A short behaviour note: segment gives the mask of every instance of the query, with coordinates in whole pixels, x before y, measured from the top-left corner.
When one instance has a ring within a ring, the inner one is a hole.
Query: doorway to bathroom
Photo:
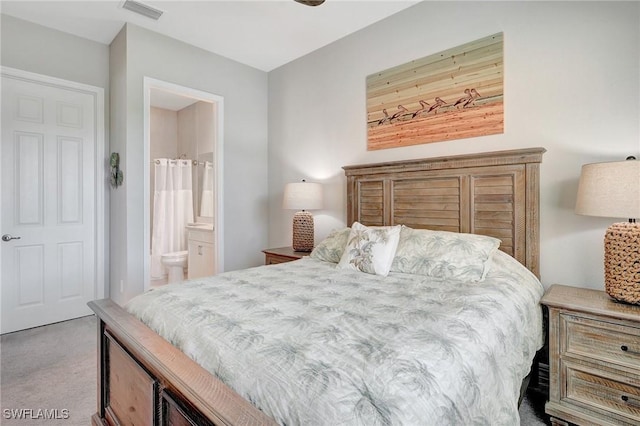
[[[222,271],[223,259],[223,207],[222,196],[223,98],[217,95],[146,77],[144,81],[144,138],[145,196],[144,201],[145,233],[145,290],[170,283],[213,275]]]

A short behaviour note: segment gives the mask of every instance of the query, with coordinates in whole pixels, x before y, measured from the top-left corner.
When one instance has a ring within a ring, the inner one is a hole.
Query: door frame
[[[214,252],[215,264],[214,275],[224,271],[224,253],[223,178],[224,114],[224,98],[218,95],[145,76],[143,80],[144,114],[144,201],[144,254],[143,258],[144,268],[144,291],[150,290],[150,257],[151,237],[150,194],[150,168],[151,164],[150,151],[150,111],[151,105],[150,94],[152,89],[157,89],[174,93],[178,95],[211,103],[216,105],[214,116],[215,122],[214,159],[215,169],[214,180],[215,178],[214,215],[213,223],[214,231]]]
[[[95,223],[94,236],[95,250],[94,297],[99,300],[109,296],[105,290],[106,277],[105,273],[109,260],[107,256],[108,236],[106,232],[106,213],[107,203],[106,194],[105,161],[108,147],[105,143],[105,100],[103,88],[86,84],[40,74],[0,65],[0,75],[22,81],[73,91],[92,96],[94,105],[95,135],[94,170],[95,185],[94,192],[94,219]],[[0,258],[2,255],[2,245],[0,245]],[[0,276],[0,287],[2,284]],[[0,224],[2,219],[0,215]]]

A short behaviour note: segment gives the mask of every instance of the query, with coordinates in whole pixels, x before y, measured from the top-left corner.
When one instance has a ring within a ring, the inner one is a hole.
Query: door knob
[[[7,242],[15,239],[19,239],[22,237],[14,237],[9,234],[5,234],[1,236],[2,241]]]

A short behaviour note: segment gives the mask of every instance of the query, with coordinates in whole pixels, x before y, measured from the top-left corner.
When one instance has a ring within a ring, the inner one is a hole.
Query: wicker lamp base
[[[613,299],[633,304],[640,304],[640,223],[627,223],[623,222],[611,225],[607,230],[605,237],[605,290]]]
[[[293,218],[293,248],[295,251],[310,252],[314,249],[314,222],[312,214],[306,211],[298,211]]]

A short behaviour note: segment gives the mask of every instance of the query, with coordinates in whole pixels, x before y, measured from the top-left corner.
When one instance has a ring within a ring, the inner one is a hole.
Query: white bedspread
[[[521,381],[528,372],[535,352],[542,345],[542,320],[539,302],[544,290],[538,280],[520,264],[504,253],[497,253],[486,281],[479,283],[447,282],[416,275],[392,273],[386,277],[336,269],[334,264],[307,258],[293,262],[225,273],[217,276],[164,287],[136,297],[128,303],[127,310],[282,425],[519,425],[517,402]]]

